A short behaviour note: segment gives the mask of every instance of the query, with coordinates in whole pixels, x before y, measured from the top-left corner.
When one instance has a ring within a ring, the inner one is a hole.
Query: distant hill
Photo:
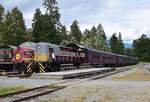
[[[127,48],[132,48],[133,47],[132,44],[128,43],[124,43],[124,47]],[[110,48],[109,44],[109,40],[107,40],[107,43]]]
[[[133,47],[132,44],[128,43],[124,43],[124,47],[127,48],[132,48]]]

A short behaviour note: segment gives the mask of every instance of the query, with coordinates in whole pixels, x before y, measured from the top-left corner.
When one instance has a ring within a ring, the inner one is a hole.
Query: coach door
[[[49,48],[49,61],[52,61],[53,55],[54,57],[53,53],[53,49],[51,48]]]

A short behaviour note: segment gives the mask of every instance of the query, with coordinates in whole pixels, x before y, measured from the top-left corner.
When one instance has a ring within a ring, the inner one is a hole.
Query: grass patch
[[[41,100],[43,101],[39,101],[42,102],[50,102],[47,100]]]
[[[145,72],[144,70],[140,69],[136,69],[135,71],[131,73],[124,76],[117,76],[112,78],[112,79],[117,80],[131,80],[144,81],[150,81],[150,74]]]
[[[16,92],[21,91],[26,89],[22,86],[17,86],[15,87],[0,87],[0,96],[3,95],[8,94],[14,92]]]
[[[48,85],[48,88],[52,89],[56,88],[60,88],[64,86],[51,85]]]

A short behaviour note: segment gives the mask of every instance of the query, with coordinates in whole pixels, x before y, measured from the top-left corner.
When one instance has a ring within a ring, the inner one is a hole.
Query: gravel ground
[[[37,80],[33,79],[24,79],[26,78],[21,79],[16,77],[12,78],[9,78],[1,76],[0,79],[0,87],[11,87],[20,86],[24,86],[26,88],[39,87],[40,86],[52,84],[54,83],[64,81],[62,80],[50,80],[36,79]]]
[[[120,81],[102,80],[96,80],[94,81],[86,82],[78,84],[56,92],[52,94],[37,98],[38,99],[27,101],[30,102],[150,102],[150,83],[149,81],[145,82],[133,81]]]
[[[82,82],[84,83],[79,83],[75,85],[53,93],[48,95],[39,97],[33,100],[26,101],[29,102],[150,102],[150,81],[146,81],[124,80],[113,80],[113,77],[118,76],[124,76],[132,73],[136,71],[139,67],[140,69],[144,66],[139,65],[137,66],[133,66],[137,68],[137,69],[135,69],[124,72],[107,77],[102,79],[90,81]]]
[[[33,100],[29,100],[25,102],[150,102],[150,79],[149,81],[137,80],[114,80],[113,78],[117,76],[118,77],[126,76],[130,74],[131,74],[137,70],[142,69],[148,69],[147,66],[139,64],[140,65],[134,66],[136,69],[134,69],[124,72],[107,77],[102,79],[90,81],[82,82],[58,91],[44,96],[39,97]],[[37,84],[41,85],[43,84],[56,82],[56,80],[41,80],[25,79],[27,80],[21,79],[17,80],[17,78],[15,82],[12,81],[15,79],[11,79],[7,80],[5,78],[1,78],[3,79],[0,79],[0,84],[4,85],[8,83],[8,85],[16,85],[17,82],[19,82],[19,84],[24,84],[28,86],[37,85]],[[6,83],[4,84],[3,83],[3,81]],[[146,71],[145,71],[146,73],[148,72]]]

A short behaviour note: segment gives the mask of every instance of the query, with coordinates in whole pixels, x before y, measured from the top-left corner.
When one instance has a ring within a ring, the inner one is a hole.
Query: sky
[[[93,25],[97,26],[100,22],[103,26],[105,31],[108,38],[115,32],[117,33],[120,32],[122,33],[122,37],[125,43],[132,43],[133,40],[136,39],[142,35],[140,34],[147,34],[149,38],[150,36],[150,0],[57,0],[61,15],[61,23],[66,26],[69,31],[70,27],[70,26],[74,20],[78,20],[80,28],[83,32],[85,28],[90,29]],[[33,16],[36,8],[40,8],[44,14],[45,10],[42,6],[42,0],[0,0],[0,2],[5,8],[5,10],[10,10],[14,7],[17,6],[23,13],[23,14],[27,28],[30,28],[32,23]]]

